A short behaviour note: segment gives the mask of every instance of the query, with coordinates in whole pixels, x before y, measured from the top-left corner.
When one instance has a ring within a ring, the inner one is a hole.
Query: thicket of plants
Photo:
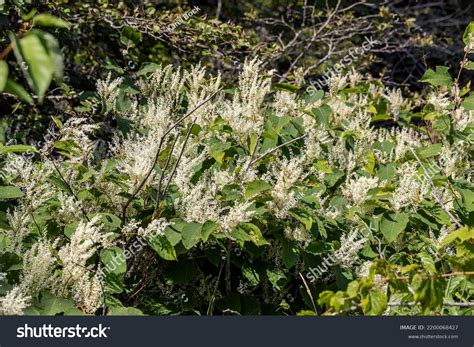
[[[390,32],[400,41],[416,22],[392,17],[389,9],[374,2],[377,17],[339,1],[328,9],[316,4],[317,13],[295,12],[292,23],[275,15],[281,5],[255,5],[231,10],[224,5],[214,20],[199,13],[171,31],[159,31],[171,25],[193,7],[158,12],[160,4],[146,3],[134,8],[132,3],[106,4],[43,2],[31,11],[31,5],[21,1],[12,6],[0,3],[13,28],[3,42],[0,58],[0,82],[3,134],[0,140],[0,314],[138,314],[161,315],[269,314],[292,315],[406,315],[427,314],[472,315],[474,260],[474,192],[473,188],[474,100],[469,77],[474,67],[474,21],[458,34],[463,57],[459,66],[427,66],[416,86],[398,85],[398,79],[374,74],[381,69],[374,52],[360,57],[359,63],[331,76],[324,91],[308,84],[372,35],[378,42],[379,54],[389,54],[393,44],[382,37]],[[294,28],[294,40],[262,42],[261,29],[276,24]],[[109,36],[86,47],[61,42],[63,35],[84,40]],[[222,22],[226,15],[242,11],[249,22]],[[370,24],[368,32],[350,25],[357,22]],[[160,28],[148,27],[158,15],[163,21]],[[222,57],[215,55],[215,48],[224,50]],[[84,17],[94,23],[84,28]],[[329,42],[327,51],[319,46]]]

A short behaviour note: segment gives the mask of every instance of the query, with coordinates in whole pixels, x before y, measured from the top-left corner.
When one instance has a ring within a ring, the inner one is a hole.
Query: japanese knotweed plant
[[[98,99],[102,107],[101,116],[83,113],[62,123],[55,119],[55,134],[37,148],[19,145],[3,146],[0,227],[0,313],[5,314],[192,314],[470,314],[474,288],[472,283],[474,195],[472,181],[473,95],[442,67],[427,71],[423,79],[432,89],[425,95],[406,97],[369,76],[363,76],[355,72],[331,77],[328,91],[314,90],[301,95],[294,92],[299,86],[271,85],[272,72],[263,70],[258,59],[246,60],[236,86],[223,86],[219,76],[208,76],[200,65],[186,72],[168,66],[148,65],[134,75],[107,79],[97,84]],[[473,48],[469,40],[465,60]]]

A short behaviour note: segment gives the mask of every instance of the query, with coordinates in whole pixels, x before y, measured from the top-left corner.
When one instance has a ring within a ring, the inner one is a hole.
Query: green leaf
[[[266,269],[266,274],[268,278],[274,289],[278,291],[282,290],[282,280],[286,279],[285,275],[281,269],[276,268],[274,269]]]
[[[308,93],[304,95],[304,100],[306,104],[311,104],[316,102],[324,97],[324,91],[322,90],[318,90],[313,87],[313,88],[310,87],[307,89]],[[308,89],[311,89],[311,91],[308,91]]]
[[[121,31],[120,38],[120,42],[125,45],[128,49],[133,47],[139,42],[142,40],[142,36],[141,32],[138,31],[131,27],[126,27]]]
[[[418,150],[417,151],[419,156],[423,159],[426,159],[437,155],[442,152],[441,151],[443,147],[444,146],[440,143],[436,143],[438,144],[433,144],[422,148]]]
[[[260,193],[271,189],[272,185],[262,180],[258,180],[246,184],[245,187],[245,196],[247,199],[251,198]]]
[[[65,315],[81,315],[83,312],[76,308],[73,301],[69,299],[60,298],[53,295],[47,292],[43,292],[41,295],[41,300],[36,304],[34,306],[42,316],[51,316],[64,314]],[[28,314],[28,311],[24,313]]]
[[[184,226],[182,230],[182,242],[184,246],[186,249],[190,249],[196,245],[201,239],[202,231],[202,224],[196,223],[189,223]]]
[[[429,309],[434,309],[442,305],[444,296],[444,287],[445,281],[434,277],[422,278],[421,275],[416,275],[413,280],[414,285],[413,285],[415,292],[414,297],[415,301],[421,303],[422,307],[425,311]]]
[[[288,269],[292,268],[297,262],[299,258],[299,249],[296,242],[285,238],[285,239],[282,240],[282,259],[284,266]]]
[[[423,251],[418,254],[418,257],[423,265],[423,268],[428,271],[427,272],[431,274],[435,274],[437,272],[436,269],[435,262],[431,256],[431,255],[426,252],[423,252]]]
[[[259,246],[268,245],[269,243],[263,236],[260,230],[255,224],[249,223],[242,223],[240,227],[246,231],[247,232],[249,236],[249,240],[257,246]]]
[[[209,236],[214,232],[220,229],[220,227],[217,223],[211,222],[207,222],[203,224],[202,229],[201,237],[204,242],[208,240]]]
[[[27,145],[14,145],[4,146],[0,144],[0,154],[15,153],[35,152],[36,152],[36,149],[34,147]]]
[[[365,315],[381,315],[385,310],[387,306],[387,298],[385,294],[379,289],[375,288],[370,290],[367,295],[361,301],[361,306],[363,310]]]
[[[159,67],[161,65],[154,63],[147,63],[143,64],[139,71],[137,73],[138,76],[145,76],[156,71]]]
[[[167,236],[154,234],[150,237],[147,237],[146,241],[163,259],[168,260],[177,260],[177,256],[175,248],[171,244],[166,237]]]
[[[437,66],[435,71],[431,70],[433,69],[428,69],[425,73],[420,80],[420,82],[424,82],[429,83],[434,86],[449,86],[452,84],[452,80],[451,76],[448,71],[448,68],[444,66]]]
[[[474,41],[474,22],[470,22],[466,28],[464,33],[463,36],[463,41],[466,45],[466,46],[470,44],[473,39]],[[470,37],[472,38],[471,40],[470,38]]]
[[[19,188],[12,186],[0,186],[0,199],[14,199],[22,197],[24,194]]]
[[[130,307],[112,307],[110,310],[109,314],[113,316],[142,316],[144,315],[142,311],[136,308]]]
[[[464,207],[468,212],[470,212],[474,211],[474,191],[470,189],[461,189],[459,188],[458,190],[461,194]]]
[[[464,107],[465,111],[473,111],[474,109],[474,95],[472,92],[470,95],[465,98],[464,99],[462,105]]]
[[[433,124],[433,129],[440,133],[442,133],[448,135],[451,127],[450,117],[448,116],[438,116],[434,119]],[[441,147],[441,144],[437,144],[440,145]]]
[[[464,241],[473,239],[474,241],[474,229],[470,229],[470,228],[466,226],[450,233],[445,237],[442,239],[440,245],[444,247],[445,246],[452,243],[456,240]]]
[[[20,40],[17,40],[13,34],[9,35],[13,43],[14,41],[14,51],[18,61],[22,64],[23,71],[31,87],[37,95],[40,103],[53,78],[54,69],[53,62],[48,52],[47,48],[38,35],[31,31]],[[27,65],[27,69],[23,64],[23,61]]]
[[[0,92],[2,92],[5,88],[7,84],[9,68],[8,69],[8,65],[5,61],[1,60],[0,61]]]
[[[314,116],[315,117],[318,124],[327,128],[329,127],[330,123],[330,117],[332,112],[331,107],[325,104],[318,108],[313,108],[311,111]]]
[[[70,25],[69,23],[59,18],[49,14],[38,14],[40,15],[36,15],[33,19],[33,26],[55,27],[57,27],[69,29]]]
[[[474,62],[472,61],[468,61],[464,68],[468,70],[474,70]]]
[[[102,249],[100,253],[100,258],[105,267],[103,269],[105,273],[122,274],[126,273],[126,258],[123,250],[120,247],[114,246],[107,249]]]
[[[64,59],[60,48],[59,43],[55,37],[49,33],[43,31],[37,30],[32,30],[31,32],[35,33],[41,40],[45,47],[46,47],[52,63],[53,69],[53,78],[57,81],[61,81],[63,77],[64,71]]]
[[[20,85],[15,82],[8,80],[6,86],[4,90],[4,92],[12,94],[20,98],[24,101],[31,105],[31,104],[35,103],[34,102],[32,98],[26,90]]]
[[[301,88],[297,86],[289,83],[279,83],[272,86],[272,88],[273,91],[285,91],[291,93],[295,93]]]
[[[401,232],[405,230],[409,220],[409,215],[406,213],[395,213],[391,214],[385,213],[382,217],[380,224],[380,230],[388,242],[393,242],[398,236]]]

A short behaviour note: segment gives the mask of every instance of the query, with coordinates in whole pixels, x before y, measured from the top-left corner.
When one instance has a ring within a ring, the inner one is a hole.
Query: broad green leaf
[[[186,249],[190,249],[193,247],[201,240],[202,224],[196,223],[188,223],[190,224],[186,224],[182,230],[182,242]]]
[[[2,92],[5,88],[7,84],[9,68],[8,69],[8,65],[5,61],[1,60],[0,61],[0,92]]]
[[[122,274],[126,272],[126,257],[123,250],[119,247],[115,246],[110,248],[101,250],[100,255],[101,260],[104,265],[103,271],[105,273]]]
[[[470,44],[472,39],[473,41],[474,39],[474,21],[472,22],[470,22],[466,28],[464,33],[463,36],[463,41],[466,45],[466,46]]]
[[[142,316],[144,315],[142,311],[136,308],[130,307],[112,307],[110,310],[109,315],[116,316]]]
[[[266,274],[268,278],[274,289],[278,291],[282,290],[282,280],[286,279],[285,275],[281,269],[276,268],[274,269],[266,269]]]
[[[121,31],[120,38],[120,42],[125,45],[128,49],[133,47],[142,40],[142,33],[131,27],[126,27]]]
[[[387,298],[385,294],[379,289],[371,289],[368,293],[361,301],[361,306],[363,310],[365,315],[381,315],[385,310],[387,306]]]
[[[69,29],[70,25],[69,23],[59,18],[49,14],[37,14],[33,19],[33,26],[55,27],[57,27]]]
[[[249,223],[243,223],[239,226],[247,232],[249,236],[249,240],[257,246],[261,246],[269,244],[267,240],[264,238],[260,230],[255,224]]]
[[[59,43],[55,37],[51,34],[43,31],[37,30],[30,31],[34,33],[39,37],[46,48],[51,59],[52,64],[53,68],[53,78],[57,81],[61,81],[63,77],[64,71],[64,59],[60,48]]]
[[[439,143],[435,144],[433,144],[422,148],[418,150],[417,149],[418,154],[422,159],[426,159],[437,155],[442,152],[441,151],[443,146]]]
[[[251,264],[244,264],[242,267],[242,273],[245,278],[250,282],[250,285],[254,286],[259,284],[260,282],[260,276],[259,274]]]
[[[19,188],[12,186],[0,186],[0,199],[14,199],[22,197],[24,194]]]
[[[427,272],[431,274],[435,274],[437,272],[436,269],[435,262],[431,256],[431,255],[426,252],[423,252],[423,251],[418,254],[418,257],[423,265],[423,267]]]
[[[306,104],[311,104],[316,102],[324,97],[324,91],[322,90],[318,90],[314,88],[308,87],[307,91],[309,92],[304,96],[304,100]],[[308,91],[308,89],[311,89],[311,91]]]
[[[397,238],[400,233],[404,231],[408,223],[409,219],[409,215],[406,213],[397,213],[389,214],[387,213],[383,215],[380,224],[380,230],[388,242],[393,242]]]
[[[433,69],[428,69],[419,81],[429,83],[432,85],[435,86],[450,86],[452,82],[452,78],[450,74],[449,73],[448,68],[444,66],[437,66],[435,71],[431,70]]]
[[[30,32],[21,39],[16,41],[14,45],[14,50],[18,60],[23,67],[23,72],[26,75],[31,87],[37,95],[40,103],[52,80],[54,71],[53,61],[50,56],[47,47],[37,34],[33,32]],[[27,64],[27,68],[23,66],[23,62]]]
[[[318,108],[313,108],[311,112],[312,112],[318,124],[327,128],[329,127],[330,123],[330,118],[332,111],[329,105],[325,104]]]
[[[434,277],[424,278],[420,275],[416,275],[413,280],[413,285],[415,293],[414,296],[415,301],[421,303],[422,307],[425,311],[429,309],[434,309],[438,307],[443,304],[445,282],[443,279]]]
[[[282,239],[282,259],[284,266],[288,269],[292,268],[297,262],[299,258],[299,249],[296,242],[285,238],[286,239]]]
[[[44,316],[65,315],[82,315],[82,311],[77,309],[73,301],[69,299],[60,298],[53,295],[47,292],[43,292],[41,295],[41,299],[34,307],[40,315]],[[24,313],[28,314],[28,311]]]
[[[474,211],[474,191],[470,189],[459,189],[457,190],[461,193],[464,206],[465,209],[470,212]]]
[[[166,237],[167,236],[154,234],[151,237],[147,237],[146,241],[163,259],[168,260],[177,260],[177,256],[175,248],[171,244]]]
[[[445,237],[442,239],[440,244],[441,246],[445,246],[452,243],[453,242],[458,238],[461,242],[462,241],[473,239],[474,241],[474,229],[473,229],[466,226],[450,233]]]
[[[466,65],[465,64],[465,69],[470,70],[474,70],[474,62],[472,61],[468,61]]]
[[[434,119],[433,124],[433,129],[440,133],[442,133],[448,135],[451,127],[450,117],[446,116],[442,115],[444,116],[438,116]],[[441,147],[441,144],[437,144],[440,145]]]
[[[301,88],[297,86],[289,83],[279,83],[272,86],[272,88],[273,91],[285,91],[291,93],[295,93]]]
[[[473,111],[474,109],[474,93],[472,93],[468,95],[470,96],[465,97],[463,101],[462,106],[464,107],[465,111]]]
[[[245,187],[245,196],[247,199],[251,198],[260,193],[264,191],[270,190],[272,187],[270,184],[262,180],[258,180],[246,184]]]
[[[138,76],[145,76],[156,71],[159,67],[159,65],[155,63],[147,63],[143,64],[139,71],[137,73]]]
[[[203,224],[202,228],[201,237],[204,242],[206,242],[211,234],[220,229],[220,227],[217,223],[211,222],[207,222]]]
[[[14,83],[11,79],[7,80],[6,86],[4,90],[4,92],[12,94],[20,98],[24,101],[31,105],[31,104],[35,103],[34,102],[32,98],[29,94],[22,86],[15,82]]]
[[[0,144],[0,154],[15,153],[35,152],[36,152],[36,149],[34,147],[27,145],[14,145],[4,146]]]

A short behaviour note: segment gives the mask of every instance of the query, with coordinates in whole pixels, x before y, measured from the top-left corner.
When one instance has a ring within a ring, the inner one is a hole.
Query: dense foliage
[[[461,35],[465,54],[459,67],[437,66],[426,70],[419,80],[425,88],[407,92],[394,87],[392,81],[366,73],[371,63],[366,54],[358,56],[366,63],[345,67],[328,76],[319,61],[336,63],[365,42],[371,32],[350,25],[357,21],[358,12],[325,10],[295,17],[302,36],[325,33],[327,37],[304,48],[294,43],[260,44],[258,30],[240,35],[243,27],[218,20],[227,13],[225,5],[215,20],[197,16],[183,23],[183,31],[174,23],[193,8],[160,14],[169,29],[160,44],[144,38],[162,33],[159,28],[146,29],[157,8],[148,3],[131,15],[125,3],[98,13],[86,3],[60,7],[53,2],[37,6],[53,14],[30,12],[26,1],[2,9],[11,18],[21,17],[21,29],[9,36],[10,47],[0,60],[0,91],[9,116],[3,120],[5,134],[0,142],[0,314],[89,314],[212,315],[216,314],[359,315],[473,314],[474,288],[474,187],[473,183],[474,99],[468,76],[474,68],[474,21]],[[98,18],[88,35],[105,35],[98,28],[104,20],[116,45],[125,46],[127,63],[103,47],[90,56],[80,45],[61,51],[61,35],[80,35],[82,17],[96,13]],[[63,60],[67,72],[71,50],[76,50],[74,60],[79,68],[101,70],[85,77],[63,81]],[[378,48],[391,46],[381,39],[388,24],[382,16],[370,22]],[[200,52],[186,52],[193,46],[213,41],[227,52],[222,59],[211,54],[212,43]],[[324,91],[308,84],[319,68],[326,81]],[[173,67],[173,54],[165,55],[167,45],[178,45],[182,53]],[[318,48],[322,41],[335,44],[327,51]],[[238,56],[226,71],[227,54]],[[250,11],[247,16],[256,20],[263,14]],[[343,49],[333,57],[328,55],[336,46]],[[305,27],[306,16],[314,19],[313,26]],[[64,112],[57,112],[57,101],[63,101]],[[179,41],[190,34],[196,41]],[[116,30],[116,20],[127,23]],[[48,94],[48,90],[60,90],[61,94]],[[300,54],[314,49],[317,55]],[[376,5],[378,12],[389,10]],[[401,38],[407,32],[396,30]],[[143,57],[154,52],[153,59]]]

